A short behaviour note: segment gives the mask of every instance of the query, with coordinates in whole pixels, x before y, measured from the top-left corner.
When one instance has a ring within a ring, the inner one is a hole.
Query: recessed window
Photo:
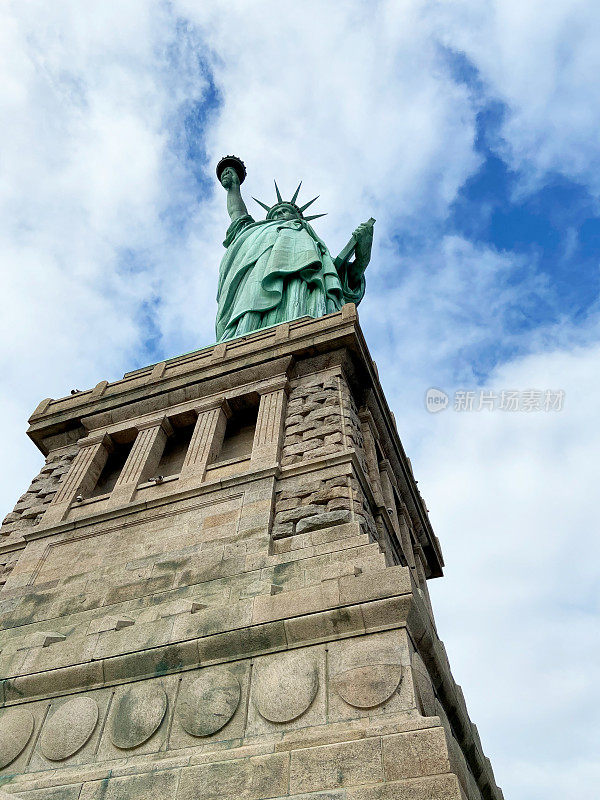
[[[133,443],[132,442],[115,444],[113,451],[109,454],[104,467],[101,472],[95,487],[90,494],[90,498],[110,493],[113,489],[123,468],[131,450]]]
[[[175,427],[172,435],[168,438],[160,461],[156,470],[156,474],[165,477],[180,474],[189,446],[194,429],[194,424],[189,424],[181,427]]]
[[[221,449],[213,461],[214,464],[232,460],[240,460],[251,456],[258,412],[258,405],[253,405],[235,410],[230,418],[228,419]]]

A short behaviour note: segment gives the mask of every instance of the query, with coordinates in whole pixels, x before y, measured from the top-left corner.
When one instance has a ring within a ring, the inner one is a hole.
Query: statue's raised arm
[[[241,194],[240,187],[246,176],[246,171],[245,166],[241,160],[234,156],[226,156],[221,160],[217,166],[217,175],[222,185],[227,190],[227,209],[232,222],[249,214]]]
[[[276,202],[271,206],[261,201],[255,201],[267,211],[266,219],[256,221],[249,215],[239,189],[246,176],[245,166],[237,156],[227,156],[217,165],[217,177],[227,192],[227,208],[231,221],[224,243],[227,251],[220,264],[216,332],[218,341],[225,341],[267,327],[306,316],[317,318],[340,310],[345,303],[360,303],[365,291],[364,273],[371,256],[374,218],[358,226],[348,244],[334,261],[327,247],[309,223],[324,214],[304,215],[305,211],[317,198],[300,206],[296,203],[301,183],[289,201],[284,201],[276,183]]]

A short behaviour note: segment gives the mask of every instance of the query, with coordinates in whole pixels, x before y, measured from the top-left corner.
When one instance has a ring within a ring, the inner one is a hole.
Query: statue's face
[[[284,220],[288,220],[297,219],[298,216],[294,209],[288,206],[283,205],[275,210],[272,215],[272,219]]]

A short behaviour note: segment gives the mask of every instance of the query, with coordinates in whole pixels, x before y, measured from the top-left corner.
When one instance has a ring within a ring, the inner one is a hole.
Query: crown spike
[[[275,188],[278,202],[280,203],[284,201],[283,200],[279,189],[275,180],[274,179]]]
[[[303,212],[319,198],[319,196],[317,196],[311,200],[305,204],[305,205],[300,208],[300,211]]]
[[[301,180],[291,200],[291,203],[294,204],[298,196],[302,183],[302,181]]]
[[[256,202],[264,209],[268,212],[270,211],[270,206],[269,206],[261,201],[254,197],[252,199]]]
[[[304,220],[307,221],[313,220],[327,215],[326,211],[325,213],[318,214],[314,215],[310,215],[306,217],[304,217]]]

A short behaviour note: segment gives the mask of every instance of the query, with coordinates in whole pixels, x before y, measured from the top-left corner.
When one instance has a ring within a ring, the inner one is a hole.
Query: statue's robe
[[[260,329],[304,316],[319,317],[339,310],[347,302],[359,303],[364,294],[365,282],[363,275],[352,280],[348,277],[347,262],[335,265],[326,246],[305,220],[267,220],[256,222],[248,214],[233,221],[228,229],[224,245],[227,249],[220,265],[216,330],[217,341],[223,341]]]

